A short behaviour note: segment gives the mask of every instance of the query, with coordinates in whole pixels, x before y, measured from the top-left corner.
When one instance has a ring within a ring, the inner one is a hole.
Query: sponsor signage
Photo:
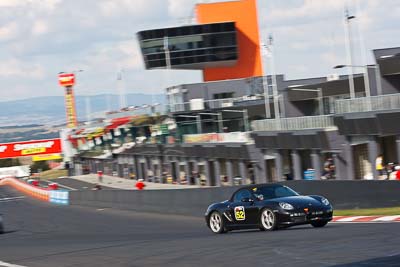
[[[75,82],[75,75],[72,73],[60,73],[58,77],[59,85],[63,87],[67,87],[74,86]]]
[[[194,134],[184,135],[184,143],[205,143],[226,142],[230,142],[237,143],[235,142],[243,143],[251,142],[248,133],[240,132],[231,132],[229,133],[212,133],[198,134]]]
[[[53,153],[55,154],[38,155],[36,155],[32,156],[32,160],[35,161],[40,161],[57,160],[62,159],[62,157],[60,153]]]
[[[39,140],[23,142],[10,143],[0,144],[0,158],[13,158],[17,157],[30,156],[48,154],[57,153],[61,153],[61,139],[47,139],[45,140]]]

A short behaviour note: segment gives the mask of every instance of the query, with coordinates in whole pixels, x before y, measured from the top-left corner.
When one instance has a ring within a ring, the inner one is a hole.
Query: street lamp
[[[296,91],[314,92],[317,92],[318,96],[319,106],[319,113],[320,115],[324,115],[323,100],[323,95],[322,88],[313,89],[311,88],[297,88],[297,85],[293,86],[288,86],[289,90]]]
[[[264,93],[264,102],[265,106],[266,118],[271,118],[271,113],[269,101],[269,91],[268,78],[266,74],[266,70],[265,58],[269,52],[269,46],[266,44],[261,44],[262,50],[262,54],[264,59],[263,66],[263,80],[262,78],[263,84],[262,82]]]
[[[352,53],[351,37],[350,30],[351,32],[350,26],[350,22],[351,20],[357,18],[353,15],[349,15],[349,12],[347,8],[345,11],[345,38],[346,48],[348,60],[348,65],[352,65],[353,64]],[[355,98],[354,80],[353,75],[353,69],[351,67],[350,71],[349,78],[350,98],[352,99]]]

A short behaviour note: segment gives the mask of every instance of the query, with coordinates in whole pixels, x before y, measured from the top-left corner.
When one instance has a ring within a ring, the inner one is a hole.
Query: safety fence
[[[46,188],[42,188],[35,186],[29,184],[13,177],[4,177],[0,179],[0,186],[10,186],[21,192],[34,198],[42,201],[49,202],[57,204],[65,204],[65,205],[69,204],[69,192],[61,190],[51,190]]]

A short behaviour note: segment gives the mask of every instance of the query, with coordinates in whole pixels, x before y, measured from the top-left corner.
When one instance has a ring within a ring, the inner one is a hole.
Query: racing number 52
[[[245,211],[243,206],[237,206],[239,207],[235,207],[235,218],[238,222],[239,221],[245,220]]]

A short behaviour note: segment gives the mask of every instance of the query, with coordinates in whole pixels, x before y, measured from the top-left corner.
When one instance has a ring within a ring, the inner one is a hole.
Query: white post
[[[319,115],[324,115],[323,104],[323,97],[322,88],[318,88],[317,94],[318,92],[319,106]]]
[[[271,118],[271,113],[269,101],[269,95],[268,78],[266,74],[266,62],[267,45],[265,44],[266,45],[262,45],[262,49],[264,49],[264,53],[261,53],[263,56],[264,54],[263,59],[263,82],[264,98],[265,106],[266,118]]]
[[[375,71],[377,87],[377,95],[381,95],[383,94],[382,89],[382,82],[380,72],[379,64],[376,64],[375,67]]]
[[[347,8],[345,11],[345,19],[344,23],[345,29],[345,37],[346,51],[347,61],[347,65],[352,66],[353,63],[352,56],[351,36],[350,31],[350,19]],[[353,75],[353,67],[350,67],[349,80],[350,97],[351,99],[355,98],[354,78]]]

